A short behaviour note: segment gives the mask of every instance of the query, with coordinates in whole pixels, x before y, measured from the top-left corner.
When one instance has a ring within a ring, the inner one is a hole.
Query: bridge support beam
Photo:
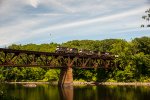
[[[70,67],[62,69],[61,68],[60,76],[58,84],[60,86],[69,86],[73,85],[73,77],[72,68]]]

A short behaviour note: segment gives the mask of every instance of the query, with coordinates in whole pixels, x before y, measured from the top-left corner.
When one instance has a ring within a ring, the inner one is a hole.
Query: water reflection
[[[139,87],[133,86],[83,86],[65,87],[61,87],[49,85],[44,84],[42,85],[38,85],[38,86],[34,88],[24,87],[21,85],[6,85],[7,93],[10,96],[18,98],[20,100],[101,100],[99,99],[106,100],[146,100],[150,98],[150,86],[137,86]]]
[[[73,86],[69,86],[65,87],[59,87],[59,93],[62,100],[73,100]]]

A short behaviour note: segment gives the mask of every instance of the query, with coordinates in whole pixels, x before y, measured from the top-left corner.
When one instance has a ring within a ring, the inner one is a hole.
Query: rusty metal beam
[[[21,67],[41,67],[41,66],[49,68],[64,68],[70,66],[74,68],[81,68],[85,69],[94,68],[103,68],[101,67],[107,64],[108,68],[109,66],[110,68],[113,64],[113,61],[115,58],[111,56],[97,55],[81,55],[77,53],[56,53],[44,52],[32,51],[22,50],[6,49],[0,48],[0,66]],[[63,67],[58,67],[61,66]],[[108,64],[106,63],[110,63]]]
[[[84,58],[82,57],[87,58],[91,58],[94,59],[92,58],[101,59],[105,59],[112,60],[110,59],[114,60],[115,58],[116,57],[107,56],[103,56],[99,55],[101,56],[93,55],[81,55],[78,53],[58,53],[44,52],[35,51],[21,50],[10,49],[0,48],[0,52],[9,53],[13,53],[17,54],[20,53],[24,53],[30,55],[34,54],[35,55],[41,55],[52,56],[56,56],[71,57],[75,57]]]

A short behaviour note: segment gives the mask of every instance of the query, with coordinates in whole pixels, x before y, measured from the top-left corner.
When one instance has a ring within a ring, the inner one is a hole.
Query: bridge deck
[[[60,53],[44,52],[34,51],[22,50],[8,49],[4,48],[0,48],[0,66],[9,67],[45,67],[53,69],[54,68],[59,68],[57,69],[66,68],[70,68],[68,67],[77,68],[87,69],[96,68],[108,68],[114,66],[113,60],[115,59],[115,56],[111,55],[103,55],[105,54],[99,55],[89,55],[78,53]]]
[[[90,58],[95,59],[93,58],[98,59],[105,59],[112,60],[110,59],[114,60],[116,58],[114,56],[110,56],[98,55],[89,55],[77,53],[58,53],[46,52],[32,51],[24,50],[20,50],[10,49],[0,48],[0,52],[11,53],[19,54],[20,53],[24,53],[30,55],[34,54],[35,55],[39,55],[54,56],[58,56],[69,57],[73,57],[86,58]]]

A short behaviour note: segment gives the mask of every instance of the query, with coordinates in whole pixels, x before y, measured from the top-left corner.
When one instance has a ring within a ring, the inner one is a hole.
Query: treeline
[[[37,44],[18,45],[14,44],[8,47],[8,48],[22,50],[45,51],[43,52],[54,52],[56,48],[58,45],[77,48],[79,49],[83,48],[86,49],[110,52],[111,52],[120,56],[114,61],[118,63],[118,65],[113,67],[111,70],[99,69],[88,70],[78,69],[74,69],[73,71],[74,76],[74,80],[81,81],[107,81],[128,82],[132,82],[137,81],[146,82],[150,81],[150,37],[143,37],[139,38],[136,38],[129,42],[125,40],[119,39],[115,39],[95,40],[75,40],[60,44],[55,43],[45,44],[35,45]],[[60,70],[56,69],[38,68],[12,68],[0,66],[0,79],[4,81],[47,81],[58,80]]]

